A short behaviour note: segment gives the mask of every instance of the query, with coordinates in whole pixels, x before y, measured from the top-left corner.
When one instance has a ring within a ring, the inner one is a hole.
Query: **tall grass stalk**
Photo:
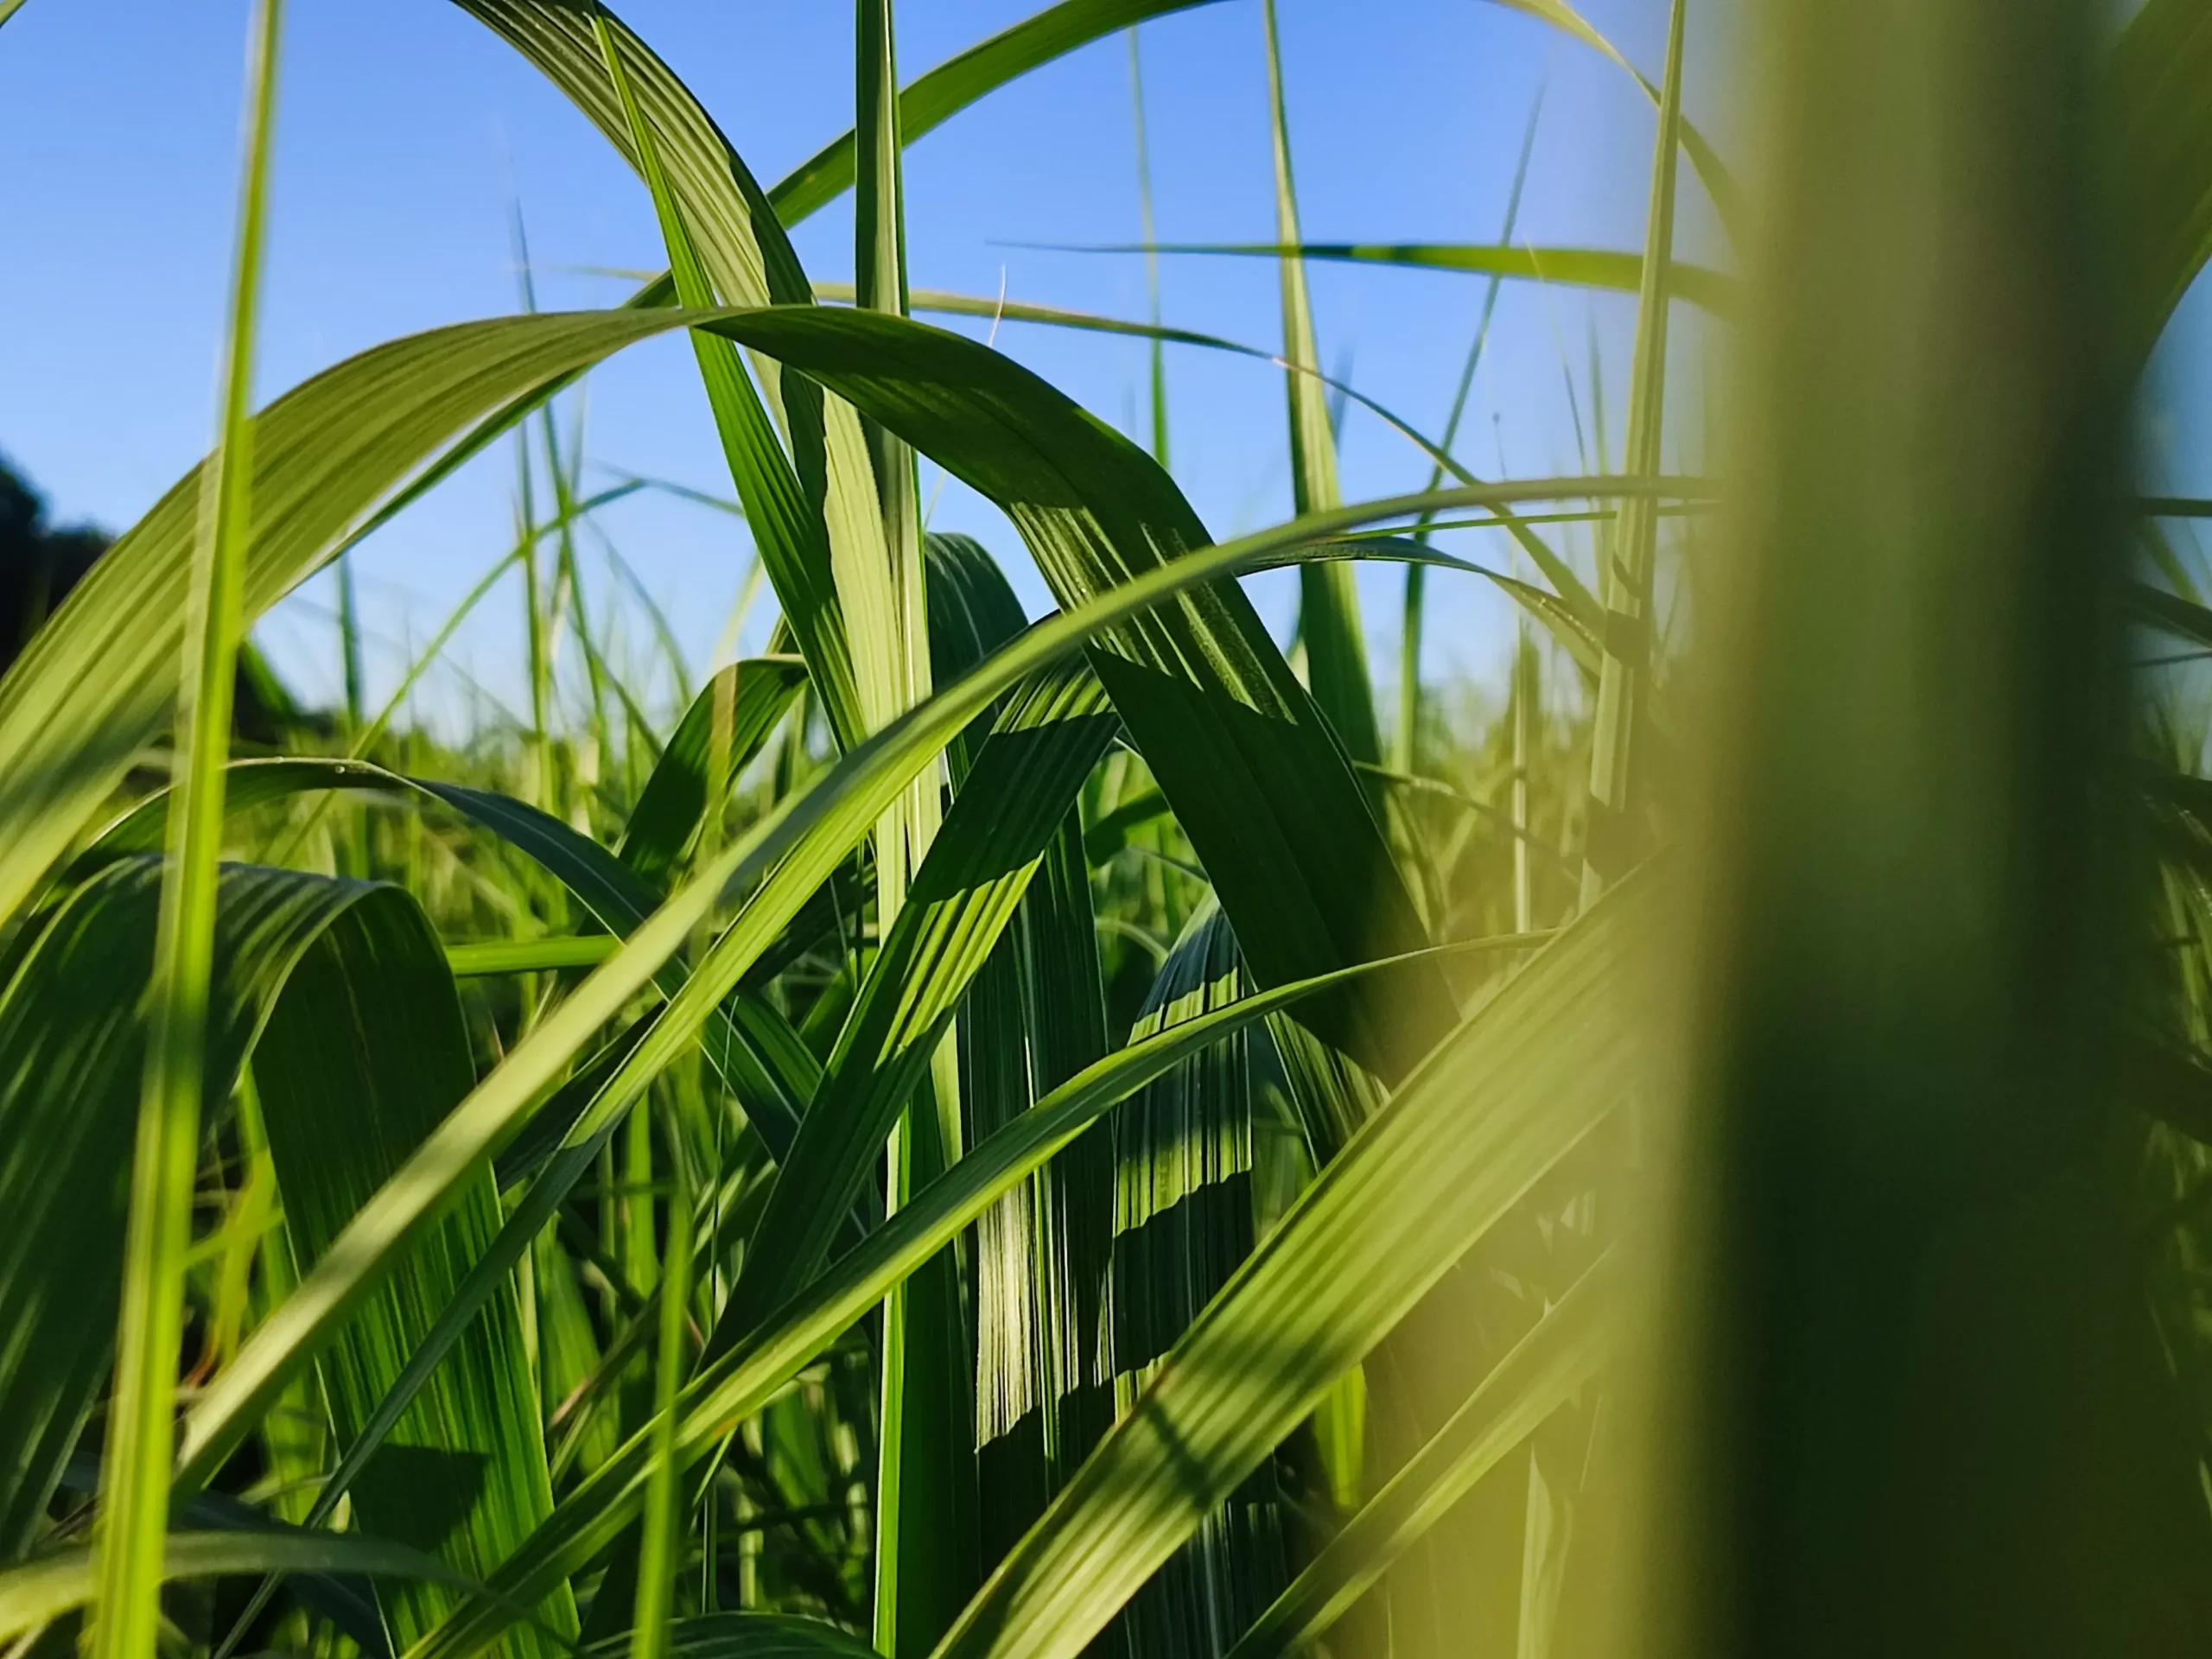
[[[1605,654],[1594,719],[1581,898],[1586,906],[1649,849],[1632,817],[1637,807],[1633,763],[1657,648],[1652,598],[1657,519],[1649,504],[1624,502],[1606,542],[1599,585],[1606,607]],[[1629,474],[1657,470],[1662,446],[1671,291],[1669,276],[1676,212],[1687,0],[1673,0],[1658,107],[1630,380],[1624,465]]]
[[[143,1093],[131,1160],[130,1201],[109,1433],[102,1470],[95,1640],[98,1659],[150,1659],[156,1648],[169,1488],[186,1249],[199,1154],[219,857],[253,471],[252,375],[283,0],[257,0],[249,30],[243,164],[214,461],[206,477],[175,727],[175,780],[159,910]]]

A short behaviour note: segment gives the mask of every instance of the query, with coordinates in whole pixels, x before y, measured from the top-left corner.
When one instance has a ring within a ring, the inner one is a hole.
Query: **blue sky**
[[[245,0],[32,0],[0,35],[0,446],[68,518],[126,526],[206,448],[232,221]],[[518,306],[506,214],[520,201],[545,306],[612,304],[627,288],[575,268],[663,264],[645,194],[589,125],[499,41],[442,0],[294,0],[288,10],[258,393],[264,397],[381,339]],[[1652,121],[1646,100],[1618,68],[1528,17],[1484,0],[1281,0],[1287,84],[1305,232],[1311,240],[1494,241],[1522,131],[1541,86],[1545,105],[1519,234],[1531,242],[1631,248],[1639,243]],[[909,151],[910,265],[914,283],[1141,316],[1142,261],[1014,245],[1133,240],[1137,234],[1128,44],[1119,35],[1044,68],[922,139]],[[1273,238],[1260,9],[1256,0],[1230,0],[1146,24],[1141,35],[1159,232],[1166,241]],[[632,0],[622,14],[693,87],[766,182],[849,123],[851,8],[835,0]],[[1616,456],[1632,301],[1508,285],[1459,452],[1478,472],[1533,474],[1578,466],[1567,378],[1589,422],[1588,340],[1601,342]],[[1318,265],[1312,274],[1323,359],[1422,429],[1439,430],[1483,295],[1476,278]],[[357,567],[369,626],[372,694],[510,538],[512,461],[505,451],[474,466],[363,548]],[[1287,515],[1281,374],[1261,364],[1170,349],[1173,471],[1217,537]],[[631,470],[728,493],[687,346],[671,340],[635,348],[592,377],[587,408],[594,480]],[[603,517],[607,532],[665,608],[695,662],[709,654],[748,556],[734,520],[666,497],[635,496]],[[1143,435],[1143,346],[1006,324],[996,342],[1108,420]],[[1272,346],[1281,337],[1275,275],[1266,261],[1166,260],[1162,311],[1168,322]],[[1431,677],[1491,676],[1512,625],[1499,600],[1457,579],[1439,584],[1425,665]],[[1033,10],[1042,0],[904,0],[898,11],[902,73],[909,77]],[[515,604],[496,600],[463,636],[431,702],[453,714],[471,680],[513,708],[521,654]],[[336,695],[327,582],[315,581],[264,622],[259,637],[309,697]],[[1419,486],[1427,465],[1402,438],[1355,412],[1343,436],[1344,492],[1354,499]],[[990,506],[954,484],[935,497],[934,524],[979,533],[1009,567],[1034,613],[1047,601],[1014,537]],[[1665,22],[1659,0],[1589,0],[1589,17],[1656,76]],[[850,276],[849,203],[842,200],[800,228],[798,251],[817,279]],[[1377,675],[1395,672],[1398,571],[1362,575]],[[1287,623],[1288,579],[1254,584],[1271,622]],[[1700,373],[1694,334],[1677,329],[1680,376]]]

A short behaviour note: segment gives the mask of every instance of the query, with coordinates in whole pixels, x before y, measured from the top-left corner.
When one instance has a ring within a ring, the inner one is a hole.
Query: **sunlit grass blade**
[[[131,1162],[130,1200],[96,1548],[100,1574],[93,1637],[98,1659],[150,1659],[156,1649],[182,1310],[183,1267],[198,1156],[215,936],[219,860],[237,654],[244,622],[246,551],[253,501],[251,387],[282,0],[259,0],[249,31],[245,147],[216,449],[206,486],[188,596],[175,741],[179,809],[172,817],[155,947],[143,1096]]]
[[[881,1300],[888,1287],[931,1258],[1000,1196],[1095,1125],[1123,1098],[1209,1045],[1338,984],[1387,972],[1395,960],[1363,964],[1253,995],[1217,1012],[1183,1022],[1095,1063],[969,1154],[857,1249],[837,1259],[750,1341],[696,1376],[679,1401],[678,1455],[693,1460],[724,1440],[731,1426],[761,1408],[799,1369]],[[607,1546],[639,1512],[648,1462],[642,1434],[562,1504],[546,1528],[502,1571],[495,1586],[509,1600],[467,1613],[411,1651],[406,1659],[450,1659],[480,1650],[512,1616],[513,1598],[568,1575]],[[1425,950],[1423,961],[1463,953],[1524,950],[1535,941],[1502,938]]]
[[[1176,1342],[1253,1250],[1256,1207],[1253,1188],[1255,1035],[1239,1032],[1147,1085],[1116,1114],[1112,1126],[1114,1170],[1111,1257],[1105,1298],[1104,1355],[1120,1416],[1128,1414]],[[1263,1470],[1202,1519],[1193,1535],[1131,1599],[1120,1618],[1131,1652],[1165,1655],[1217,1654],[1281,1592],[1287,1580],[1280,1496],[1272,1470]],[[1223,912],[1208,905],[1192,919],[1156,977],[1131,1034],[1133,1041],[1235,1004],[1250,993],[1234,934]]]
[[[1172,1351],[1140,1400],[987,1586],[939,1651],[944,1659],[1019,1654],[1028,1659],[1073,1659],[1166,1559],[1522,1193],[1617,1105],[1643,1071],[1643,1033],[1633,1008],[1632,969],[1659,930],[1660,883],[1630,881],[1554,940],[1448,1037],[1307,1192]]]
[[[1586,479],[1541,480],[1418,495],[1358,505],[1218,546],[1201,546],[1120,582],[1070,613],[1038,624],[973,672],[875,735],[792,797],[674,894],[524,1040],[357,1216],[326,1259],[212,1383],[188,1417],[181,1459],[184,1477],[204,1480],[297,1367],[310,1357],[350,1308],[378,1283],[409,1237],[443,1211],[476,1164],[510,1139],[578,1053],[678,951],[725,893],[768,880],[693,974],[648,1036],[654,1047],[628,1085],[640,1087],[706,1027],[719,1000],[931,755],[1011,686],[1078,647],[1083,641],[1200,582],[1213,582],[1328,535],[1429,510],[1651,490],[1677,493],[1668,483]],[[1405,963],[1392,958],[1384,976],[1400,974]]]
[[[1739,240],[1745,226],[1746,214],[1740,189],[1717,151],[1687,118],[1679,123],[1677,146],[1688,154],[1724,226]],[[1494,3],[1535,16],[1600,53],[1636,78],[1656,108],[1663,104],[1663,92],[1632,67],[1623,54],[1566,0],[1490,0]]]
[[[398,1543],[368,1537],[325,1534],[233,1531],[169,1534],[159,1569],[164,1580],[177,1580],[254,1573],[268,1571],[345,1573],[442,1584],[459,1589],[469,1588],[472,1581],[432,1556]],[[0,1571],[0,1641],[21,1637],[92,1601],[95,1565],[88,1551],[80,1547]]]
[[[960,111],[1032,69],[1144,20],[1211,3],[1213,0],[1061,0],[922,74],[900,91],[898,119],[906,143],[911,143]],[[855,138],[849,131],[823,147],[772,188],[767,196],[785,225],[795,225],[851,187],[855,173]]]
[[[1613,1283],[1618,1274],[1604,1262],[1590,1269],[1478,1385],[1464,1405],[1331,1541],[1281,1595],[1228,1649],[1228,1659],[1271,1659],[1305,1649],[1343,1616],[1401,1555],[1569,1396],[1593,1376],[1614,1350],[1624,1313]]]
[[[1652,502],[1624,503],[1604,548],[1605,663],[1600,674],[1592,738],[1591,775],[1581,899],[1586,905],[1649,849],[1638,817],[1639,769],[1649,770],[1647,735],[1651,671],[1659,653],[1654,589],[1657,520]],[[1657,470],[1662,442],[1670,292],[1667,267],[1673,248],[1687,0],[1674,0],[1652,162],[1646,237],[1632,363],[1624,465],[1630,474]]]
[[[1634,251],[1500,242],[1496,245],[1434,243],[1315,243],[1289,240],[1274,243],[1210,243],[1053,245],[1058,251],[1184,256],[1249,257],[1442,270],[1605,291],[1637,293],[1640,289],[1644,257]],[[1675,296],[1721,318],[1733,318],[1741,308],[1738,281],[1723,271],[1670,259],[1666,277]]]
[[[757,754],[795,697],[804,677],[804,664],[794,658],[764,657],[728,665],[698,694],[671,734],[627,820],[619,850],[622,861],[649,882],[664,882],[698,831],[703,815],[723,809],[709,788],[717,767],[725,791]],[[717,698],[728,704],[717,736]]]
[[[1319,351],[1303,261],[1295,251],[1300,238],[1274,2],[1262,0],[1262,13],[1267,65],[1276,233],[1284,251],[1279,259],[1287,405],[1294,512],[1300,515],[1338,506],[1340,502],[1334,427],[1323,387],[1307,371],[1318,367]],[[1376,762],[1381,752],[1356,580],[1349,566],[1314,565],[1300,571],[1299,640],[1304,650],[1306,683],[1355,761]]]

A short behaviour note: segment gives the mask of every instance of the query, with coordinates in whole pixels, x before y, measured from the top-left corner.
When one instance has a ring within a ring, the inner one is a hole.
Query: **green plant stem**
[[[1132,114],[1141,229],[1147,247],[1146,265],[1149,322],[1156,330],[1160,325],[1159,265],[1150,173],[1138,29],[1134,24],[1127,30],[1132,99]],[[1148,356],[1152,454],[1164,470],[1170,467],[1167,400],[1163,340],[1155,334],[1149,342]]]
[[[670,1650],[670,1624],[676,1577],[682,1565],[683,1522],[682,1484],[674,1450],[676,1421],[673,1405],[684,1375],[693,1245],[689,1160],[675,1112],[666,1118],[672,1183],[666,1246],[658,1287],[658,1347],[653,1398],[653,1459],[645,1510],[630,1651],[631,1659],[665,1659]],[[651,1197],[632,1199],[650,1217]],[[645,1112],[638,1112],[632,1122],[650,1122]]]
[[[1393,767],[1408,774],[1418,772],[1421,706],[1421,668],[1425,626],[1426,566],[1409,563],[1404,577],[1400,661],[1400,683]],[[1448,454],[1456,439],[1482,357],[1503,277],[1494,272],[1488,282],[1477,328],[1457,385],[1438,448]],[[1529,115],[1508,200],[1499,240],[1501,247],[1511,245],[1543,105],[1543,91],[1540,88]],[[1446,474],[1441,459],[1433,460],[1427,488],[1435,490]],[[1426,514],[1414,538],[1427,546],[1436,526]]]
[[[183,1275],[198,1150],[225,790],[252,479],[251,399],[255,323],[261,272],[269,149],[282,12],[281,0],[259,0],[249,34],[245,145],[216,454],[208,473],[194,562],[175,746],[181,760],[161,893],[144,1084],[132,1164],[130,1215],[107,1452],[103,1463],[94,1646],[97,1659],[150,1659],[156,1650],[169,1490]]]
[[[1648,690],[1652,580],[1656,543],[1656,518],[1646,503],[1624,502],[1610,538],[1606,569],[1599,573],[1606,610],[1605,649],[1593,733],[1581,901],[1586,906],[1634,861],[1632,749]],[[1674,0],[1660,98],[1624,456],[1625,470],[1656,469],[1662,443],[1669,298],[1667,266],[1671,257],[1679,150],[1686,0]]]

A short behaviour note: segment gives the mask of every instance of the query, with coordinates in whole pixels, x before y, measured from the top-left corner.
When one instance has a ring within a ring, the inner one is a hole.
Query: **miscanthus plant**
[[[912,319],[1002,308],[907,283],[902,146],[1011,79],[1189,0],[1066,0],[901,86],[890,0],[858,0],[852,130],[766,188],[651,46],[589,0],[458,0],[572,99],[650,193],[668,270],[615,310],[513,315],[390,342],[248,407],[280,0],[257,0],[222,419],[211,456],[108,550],[0,680],[0,1637],[13,1655],[536,1654],[994,1656],[2200,1650],[2212,1632],[2212,804],[2196,652],[2212,642],[2194,502],[2128,497],[2130,388],[2212,241],[2212,4],[2152,0],[2120,24],[2070,0],[1776,0],[1710,54],[1757,90],[1745,155],[1725,161],[1684,111],[1687,6],[1647,78],[1561,0],[1511,1],[1620,65],[1656,114],[1643,251],[1483,246],[1351,249],[1302,243],[1272,0],[1255,6],[1270,78],[1277,242],[1282,338],[1254,349],[1146,322],[1007,306],[1004,314],[1153,342],[1151,454],[987,346]],[[1452,453],[1489,310],[1433,439],[1320,374],[1304,270],[1329,256],[1633,291],[1624,454],[1568,479],[1484,480]],[[561,393],[613,351],[687,330],[766,592],[772,645],[694,682],[643,593],[600,614],[579,563],[596,495]],[[474,454],[515,450],[517,535],[384,709],[365,705],[346,550]],[[1262,353],[1282,365],[1296,517],[1215,544],[1172,479],[1161,348]],[[1523,617],[1500,713],[1455,722],[1408,666],[1379,689],[1351,561],[1395,564],[1414,642],[1432,570],[1496,584]],[[345,707],[282,717],[274,745],[234,737],[241,641],[256,616],[336,560]],[[470,606],[519,588],[528,647],[527,714],[444,747],[411,728],[405,698]],[[1669,320],[1694,307],[1740,336],[1742,433],[1723,468],[1669,422]],[[1058,609],[1027,618],[992,550],[925,530],[918,454],[996,502]],[[1414,440],[1427,487],[1345,505],[1332,429],[1354,401]],[[787,229],[850,189],[854,282],[812,282]],[[1287,658],[1234,578],[1298,569],[1296,645]],[[1726,271],[1675,258],[1677,209],[1699,192],[1720,227]],[[1510,538],[1506,571],[1448,550],[1468,528]]]

